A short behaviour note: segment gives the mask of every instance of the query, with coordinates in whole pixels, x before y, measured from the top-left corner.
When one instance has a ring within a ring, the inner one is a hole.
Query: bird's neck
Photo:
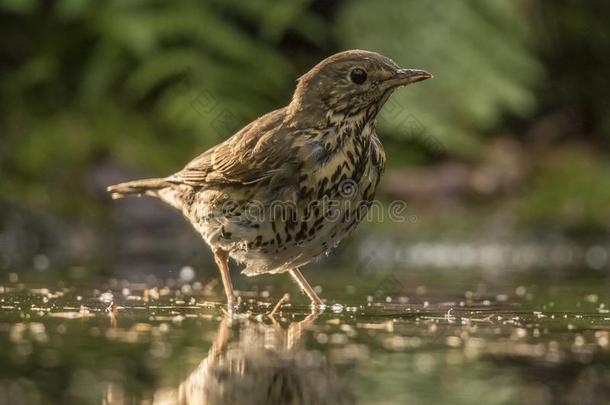
[[[325,116],[325,122],[324,126],[328,128],[347,128],[352,129],[355,133],[354,135],[359,136],[362,128],[366,125],[370,125],[374,129],[377,112],[375,105],[355,110],[328,110]]]
[[[379,110],[379,106],[374,104],[357,108],[350,106],[350,108],[333,108],[321,99],[313,99],[310,97],[306,100],[295,95],[286,109],[286,117],[291,126],[301,129],[314,129],[323,130],[335,127],[344,127],[348,126],[357,127],[363,127],[365,123],[369,123],[374,127],[376,117]]]
[[[332,156],[338,153],[342,154],[347,150],[354,150],[356,147],[360,150],[367,150],[375,133],[375,117],[364,110],[363,111],[346,113],[329,111],[319,127],[312,130],[307,131],[309,140],[323,145],[325,152],[325,160],[330,160]]]
[[[326,160],[335,153],[339,153],[344,149],[351,149],[356,143],[365,151],[375,135],[375,122],[379,106],[373,105],[357,109],[331,109],[325,106],[309,103],[305,106],[296,96],[287,108],[286,113],[287,124],[305,134],[308,140],[320,144],[325,151],[324,155]]]

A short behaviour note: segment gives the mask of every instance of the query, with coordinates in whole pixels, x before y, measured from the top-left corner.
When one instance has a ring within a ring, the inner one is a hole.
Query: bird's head
[[[325,114],[329,111],[336,113],[353,114],[373,106],[376,113],[396,88],[431,78],[431,73],[421,70],[400,68],[395,62],[384,56],[374,52],[358,50],[351,50],[338,53],[322,61],[299,79],[290,107],[296,112],[304,112],[308,114]]]

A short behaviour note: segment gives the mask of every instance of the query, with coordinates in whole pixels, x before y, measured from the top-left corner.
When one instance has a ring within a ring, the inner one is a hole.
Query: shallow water
[[[313,273],[313,281],[326,287],[322,295],[331,302],[321,314],[312,314],[303,300],[289,284],[262,289],[252,288],[241,290],[242,302],[238,314],[227,316],[216,284],[170,283],[172,287],[115,280],[88,285],[45,287],[20,283],[16,279],[0,285],[0,404],[73,403],[372,403],[379,404],[430,403],[469,404],[475,401],[488,404],[607,403],[610,396],[610,316],[607,278],[599,276],[528,279],[518,276],[492,284],[481,283],[476,274],[467,279],[423,273],[400,277],[393,275],[358,278],[356,286]],[[293,294],[272,312],[286,289]]]

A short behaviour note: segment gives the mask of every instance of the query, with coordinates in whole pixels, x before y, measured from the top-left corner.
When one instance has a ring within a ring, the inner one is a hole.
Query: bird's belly
[[[202,229],[204,237],[209,244],[228,250],[233,258],[246,264],[245,273],[249,275],[282,272],[305,264],[335,247],[365,218],[373,197],[376,179],[370,180],[366,175],[358,182],[351,180],[344,180],[327,198],[298,200],[293,204],[289,201],[282,201],[273,206],[268,204],[265,208],[269,211],[252,210],[252,201],[241,205],[235,212],[238,216],[228,216],[218,210],[210,213]]]

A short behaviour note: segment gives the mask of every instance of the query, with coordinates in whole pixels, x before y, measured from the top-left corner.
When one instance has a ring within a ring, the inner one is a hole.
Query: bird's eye
[[[365,70],[361,68],[354,68],[350,73],[350,78],[352,82],[359,85],[363,84],[366,80],[367,78],[367,74]]]

